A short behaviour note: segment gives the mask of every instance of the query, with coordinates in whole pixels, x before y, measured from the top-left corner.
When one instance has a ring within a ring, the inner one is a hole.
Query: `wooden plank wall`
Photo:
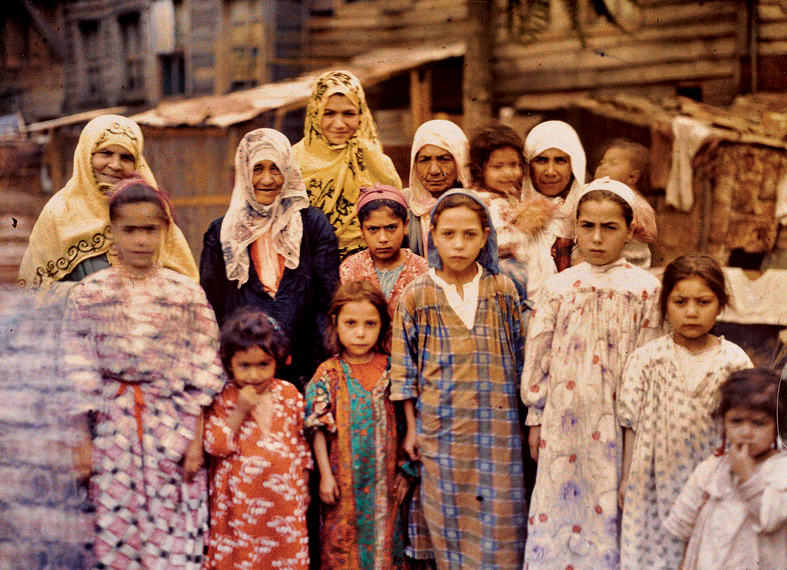
[[[333,60],[344,59],[378,48],[441,42],[447,43],[464,40],[467,32],[467,0],[393,0],[361,1],[349,3],[339,0],[334,0],[333,15],[311,15],[308,20],[308,41],[305,47],[305,57],[316,60],[321,59]]]
[[[515,44],[507,40],[502,24],[499,29],[495,68],[497,95],[500,104],[511,104],[519,95],[528,94],[581,91],[601,94],[615,91],[644,92],[672,87],[701,87],[704,101],[713,104],[729,104],[737,92],[739,72],[739,58],[746,46],[745,3],[733,0],[714,0],[703,2],[692,2],[669,0],[643,0],[639,3],[642,9],[641,25],[632,33],[627,33],[600,18],[586,31],[587,44],[583,46],[577,34],[570,31],[546,32],[532,45]]]
[[[505,29],[505,15],[498,14],[494,67],[495,100],[498,105],[512,105],[523,95],[537,97],[580,92],[600,94],[622,91],[658,95],[673,95],[678,88],[700,89],[704,102],[719,105],[730,104],[741,84],[741,64],[745,65],[748,47],[746,3],[739,0],[640,0],[642,20],[633,33],[627,33],[599,17],[585,32],[587,42],[584,46],[577,33],[562,27],[541,34],[538,41],[528,46],[509,41]],[[350,57],[374,48],[466,39],[468,0],[383,0],[348,3],[342,0],[333,0],[331,15],[310,15],[308,22],[307,58],[336,60]],[[787,17],[784,0],[759,0],[759,57],[762,66],[778,67],[783,60],[787,66]]]

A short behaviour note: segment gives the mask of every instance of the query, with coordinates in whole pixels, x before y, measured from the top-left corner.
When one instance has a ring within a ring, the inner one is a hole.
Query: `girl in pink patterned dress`
[[[121,183],[109,202],[109,216],[119,263],[90,275],[75,286],[69,298],[64,331],[65,363],[69,376],[85,397],[78,408],[85,413],[90,431],[83,444],[85,455],[93,460],[88,492],[95,509],[96,532],[94,550],[98,568],[125,570],[198,570],[202,562],[207,526],[207,478],[203,463],[201,431],[202,410],[222,387],[225,379],[218,356],[218,327],[201,287],[189,278],[157,265],[156,261],[170,217],[164,194],[137,178]]]
[[[308,473],[312,463],[310,450],[303,433],[304,399],[292,384],[275,377],[276,371],[284,364],[288,354],[288,340],[276,321],[261,311],[243,311],[235,314],[221,329],[221,357],[231,380],[209,410],[205,426],[205,450],[215,458],[212,474],[210,501],[211,522],[210,543],[205,569],[234,570],[244,568],[281,568],[289,570],[308,570],[309,556],[306,511],[309,502]]]
[[[357,210],[362,235],[368,248],[346,259],[340,266],[340,279],[342,284],[356,280],[365,280],[377,285],[382,291],[388,303],[388,311],[392,320],[399,299],[406,286],[414,279],[428,270],[428,264],[426,259],[401,246],[408,231],[408,216],[407,203],[402,192],[394,187],[379,184],[362,188]]]

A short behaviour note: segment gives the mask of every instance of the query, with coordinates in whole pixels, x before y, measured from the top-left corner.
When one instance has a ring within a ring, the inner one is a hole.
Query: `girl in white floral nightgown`
[[[531,427],[529,440],[531,455],[539,464],[530,508],[524,568],[532,570],[598,570],[619,568],[619,517],[617,494],[622,458],[622,432],[615,413],[616,393],[627,355],[659,334],[657,302],[659,283],[653,276],[621,259],[622,250],[633,234],[632,226],[634,194],[628,186],[605,178],[591,183],[582,191],[577,210],[577,240],[585,261],[548,279],[539,297],[529,325],[521,395],[528,410],[527,422]]]

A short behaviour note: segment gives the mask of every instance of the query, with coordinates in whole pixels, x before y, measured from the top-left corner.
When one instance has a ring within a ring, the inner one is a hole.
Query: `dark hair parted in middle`
[[[632,206],[623,198],[619,195],[608,190],[594,189],[581,196],[577,205],[577,218],[579,217],[582,205],[587,202],[593,201],[594,202],[610,201],[620,206],[627,227],[631,226],[633,220],[634,214]]]
[[[475,212],[478,215],[482,230],[490,227],[487,211],[478,201],[464,194],[452,194],[440,200],[436,205],[432,219],[432,227],[436,227],[441,213],[449,209],[464,206]]]
[[[399,217],[403,223],[406,223],[408,219],[408,214],[407,210],[402,204],[390,199],[383,198],[372,200],[362,206],[357,215],[360,223],[363,224],[373,212],[385,207],[389,208],[392,212],[394,216]]]
[[[266,313],[258,310],[241,309],[230,317],[221,328],[220,339],[220,356],[224,367],[231,378],[231,360],[236,353],[248,350],[254,347],[258,347],[275,360],[277,367],[277,374],[285,364],[289,353],[289,342],[287,337],[275,320]]]
[[[337,330],[337,320],[344,307],[351,302],[367,301],[373,305],[379,314],[381,326],[377,341],[373,349],[379,353],[387,353],[385,343],[391,324],[387,302],[384,295],[379,287],[367,281],[356,280],[348,282],[341,285],[334,296],[328,312],[328,326],[326,332],[326,344],[330,352],[334,355],[340,355],[344,349],[339,340]]]
[[[484,179],[484,168],[492,153],[496,150],[509,147],[514,149],[520,158],[521,164],[524,170],[525,165],[524,154],[524,141],[512,128],[501,124],[493,124],[482,127],[475,132],[470,141],[469,164],[472,181],[475,186],[481,186]]]
[[[719,264],[710,256],[698,253],[689,253],[681,256],[672,261],[664,270],[660,295],[659,304],[663,320],[667,311],[667,304],[669,296],[676,284],[680,281],[695,276],[703,280],[709,289],[714,293],[718,300],[720,310],[732,303],[727,290],[724,274]]]

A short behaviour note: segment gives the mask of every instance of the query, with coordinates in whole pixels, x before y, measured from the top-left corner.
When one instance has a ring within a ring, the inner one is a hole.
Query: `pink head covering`
[[[360,212],[363,206],[374,200],[381,200],[386,199],[394,201],[400,204],[407,210],[407,202],[403,193],[393,186],[381,184],[375,184],[371,186],[364,186],[360,189],[361,195],[357,204],[356,212]]]

